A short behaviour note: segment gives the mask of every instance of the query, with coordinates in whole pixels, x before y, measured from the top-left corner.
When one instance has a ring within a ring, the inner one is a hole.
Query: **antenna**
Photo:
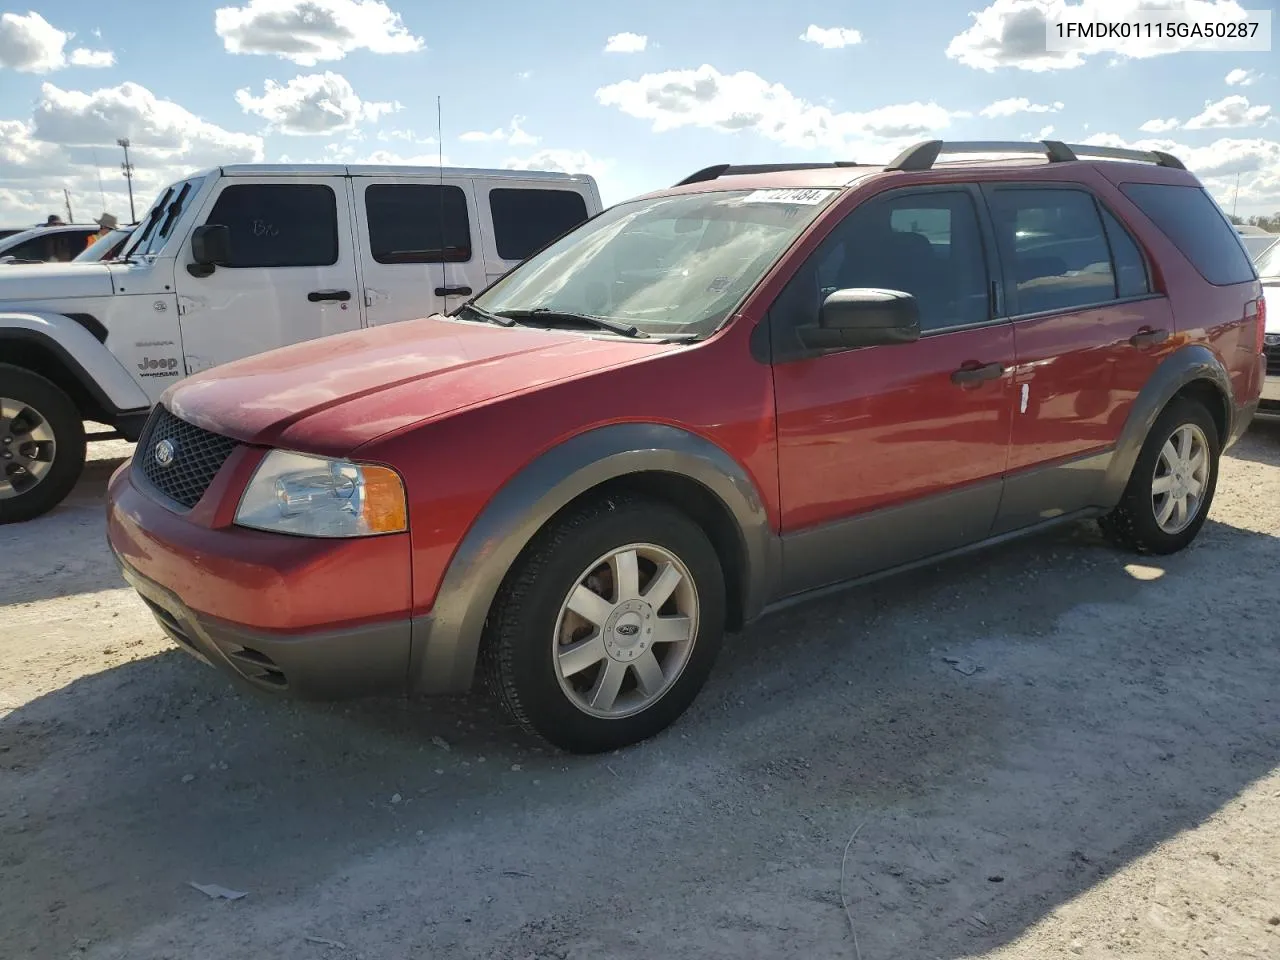
[[[439,194],[439,235],[441,270],[441,286],[440,290],[444,309],[447,310],[448,302],[448,284],[445,233],[446,220],[445,212],[443,163],[442,108],[441,96],[437,95],[437,142],[438,164]]]

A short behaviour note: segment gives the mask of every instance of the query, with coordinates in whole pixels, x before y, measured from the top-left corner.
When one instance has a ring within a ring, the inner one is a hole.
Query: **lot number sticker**
[[[745,197],[743,202],[750,203],[773,203],[815,205],[821,203],[834,192],[826,189],[766,189],[755,191]]]

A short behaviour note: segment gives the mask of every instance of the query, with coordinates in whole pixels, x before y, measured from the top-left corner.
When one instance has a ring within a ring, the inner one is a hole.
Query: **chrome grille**
[[[192,508],[200,499],[235,446],[235,441],[203,429],[178,418],[162,406],[157,406],[149,420],[138,443],[134,458],[134,465],[157,491],[186,508]]]

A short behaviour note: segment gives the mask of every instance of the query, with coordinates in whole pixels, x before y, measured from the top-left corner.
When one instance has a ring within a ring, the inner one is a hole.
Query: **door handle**
[[[1143,328],[1129,339],[1130,344],[1135,347],[1142,348],[1155,345],[1163,342],[1168,339],[1169,335],[1168,331],[1164,329],[1157,329]]]
[[[310,302],[337,301],[347,301],[351,299],[351,293],[347,290],[321,290],[308,293],[307,298]]]
[[[449,296],[469,296],[473,292],[471,286],[444,286],[442,287],[436,287],[434,291],[435,295],[440,297]]]
[[[967,365],[955,371],[951,375],[952,382],[961,386],[975,385],[1000,378],[1005,372],[1004,364],[996,362],[984,365]]]

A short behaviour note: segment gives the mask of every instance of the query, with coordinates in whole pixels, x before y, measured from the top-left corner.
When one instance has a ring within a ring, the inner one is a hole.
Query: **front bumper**
[[[108,490],[107,538],[127,580],[144,600],[166,633],[188,652],[258,688],[308,699],[325,699],[407,691],[411,644],[411,575],[408,535],[338,540],[319,540],[245,530],[211,519],[216,511],[195,509],[186,514],[164,504],[134,483],[129,462],[113,475]],[[217,479],[206,497],[217,500]]]

